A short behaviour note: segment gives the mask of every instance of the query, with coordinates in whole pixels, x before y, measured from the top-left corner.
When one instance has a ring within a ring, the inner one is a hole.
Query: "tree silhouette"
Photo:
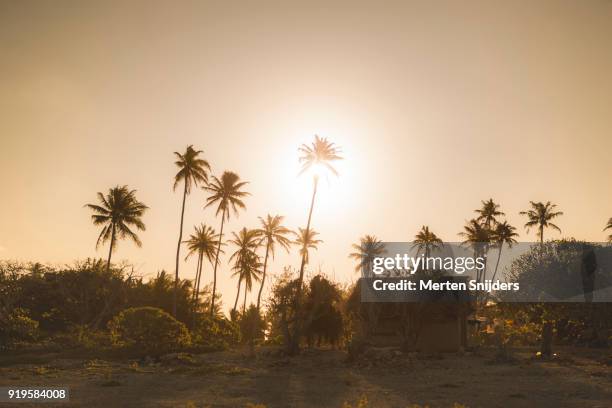
[[[266,251],[265,252],[261,283],[257,299],[257,310],[260,311],[260,302],[263,289],[265,282],[269,255],[272,255],[272,259],[274,259],[276,243],[288,252],[292,241],[286,236],[292,233],[292,231],[281,224],[284,218],[285,217],[278,215],[272,217],[269,213],[265,219],[259,217],[261,227],[258,231],[259,234],[265,242]]]
[[[324,242],[315,238],[319,233],[312,229],[308,229],[298,228],[299,232],[298,233],[294,233],[297,237],[294,242],[300,249],[300,254],[303,260],[303,264],[309,264],[309,251],[318,249],[318,244]]]
[[[253,252],[250,252],[242,257],[238,258],[232,268],[234,271],[233,276],[237,276],[239,280],[237,295],[233,311],[236,311],[238,297],[240,290],[240,286],[241,282],[244,282],[244,298],[242,311],[243,315],[246,307],[246,299],[248,292],[250,292],[252,288],[253,282],[258,282],[260,279],[262,265],[257,254]]]
[[[175,293],[173,307],[173,316],[176,317],[176,297],[178,293],[180,247],[181,248],[186,197],[191,191],[192,186],[196,186],[200,183],[205,184],[208,180],[208,173],[210,170],[210,164],[205,160],[198,157],[203,152],[200,150],[196,150],[190,144],[183,153],[173,152],[177,159],[174,164],[180,169],[174,177],[173,190],[176,190],[177,186],[182,182],[184,183],[180,222],[179,235],[176,254],[175,275]]]
[[[561,229],[550,221],[557,217],[563,215],[563,212],[559,211],[554,211],[557,206],[549,201],[545,204],[541,202],[536,202],[530,201],[531,209],[527,211],[521,211],[519,215],[525,215],[528,217],[528,221],[524,226],[529,233],[529,228],[536,226],[538,229],[538,236],[540,239],[540,243],[543,244],[544,238],[544,229],[549,227],[561,232]]]
[[[497,224],[493,232],[492,238],[493,244],[499,248],[498,256],[492,280],[496,279],[495,278],[497,273],[501,255],[503,246],[505,244],[510,248],[517,242],[514,238],[519,236],[516,232],[516,228],[511,225],[506,221],[502,222]]]
[[[221,215],[221,223],[217,253],[215,258],[213,278],[213,287],[210,310],[211,316],[215,309],[214,307],[216,291],[217,275],[217,271],[223,234],[224,222],[230,218],[230,210],[232,210],[237,217],[239,209],[247,209],[242,199],[250,193],[240,190],[249,182],[240,181],[240,177],[236,173],[229,171],[225,171],[222,175],[220,179],[214,176],[212,178],[212,182],[203,188],[211,194],[207,199],[205,208],[217,204],[216,216]]]
[[[491,197],[488,201],[481,201],[482,207],[474,211],[479,215],[475,220],[479,221],[490,230],[498,223],[497,217],[506,215],[499,210],[500,206],[494,202]]]
[[[419,251],[424,251],[425,258],[429,258],[430,250],[434,248],[439,248],[443,245],[443,241],[434,233],[430,231],[428,226],[422,226],[421,230],[416,234],[413,243],[413,249],[416,245]]]
[[[236,307],[240,290],[241,283],[243,280],[243,276],[246,270],[253,267],[255,262],[257,261],[256,252],[261,242],[258,230],[250,230],[246,228],[242,228],[238,234],[232,231],[233,239],[229,241],[229,242],[237,247],[237,249],[231,256],[229,260],[230,262],[234,262],[233,270],[236,272],[233,274],[239,276],[237,295],[233,311]]]
[[[117,238],[123,239],[127,237],[133,240],[138,247],[143,246],[137,234],[130,229],[130,225],[136,227],[136,229],[144,231],[146,228],[141,218],[148,207],[135,197],[136,190],[129,190],[127,186],[117,186],[110,189],[105,197],[101,192],[96,193],[100,204],[87,204],[85,205],[95,213],[91,216],[93,224],[97,226],[104,225],[96,243],[96,248],[110,239],[109,253],[107,261],[106,270],[109,271],[110,267],[112,253],[115,248]]]
[[[477,270],[477,275],[476,280],[479,282],[483,281],[486,277],[486,255],[488,251],[488,246],[491,240],[492,233],[487,227],[475,219],[471,219],[464,227],[464,231],[458,234],[466,239],[461,244],[469,246],[473,249],[475,258],[482,257],[485,259],[485,267],[481,270]]]
[[[339,155],[340,149],[333,143],[324,138],[315,135],[315,140],[310,145],[304,144],[297,150],[301,153],[299,160],[302,165],[300,173],[301,174],[308,170],[314,170],[313,181],[313,191],[306,228],[304,231],[305,238],[309,235],[310,228],[319,179],[319,171],[326,170],[330,171],[333,175],[338,175],[338,173],[331,163],[343,159]],[[296,297],[296,309],[299,313],[303,284],[304,269],[307,262],[307,248],[301,252],[302,257],[298,281]],[[299,335],[294,337],[290,352],[292,354],[296,354],[299,350]]]
[[[195,233],[190,235],[189,239],[185,241],[189,250],[186,259],[193,255],[197,255],[197,262],[193,296],[194,306],[194,313],[198,303],[199,295],[204,256],[212,265],[216,250],[219,240],[213,228],[202,223],[201,225],[195,227]]]
[[[366,235],[360,239],[360,244],[352,244],[352,248],[357,252],[350,253],[349,257],[358,261],[355,267],[355,271],[358,272],[361,270],[367,273],[371,272],[374,259],[386,252],[384,245],[375,235]]]
[[[607,225],[604,229],[604,231],[608,229],[612,229],[612,219],[611,217],[608,221]],[[611,242],[612,242],[612,235],[611,233],[608,237],[608,241]]]

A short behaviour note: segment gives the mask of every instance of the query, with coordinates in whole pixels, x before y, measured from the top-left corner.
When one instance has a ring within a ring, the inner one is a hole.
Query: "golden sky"
[[[482,199],[493,198],[501,204],[511,224],[520,226],[525,222],[518,214],[531,200],[556,202],[565,214],[558,222],[565,236],[601,242],[608,235],[601,231],[612,214],[610,182],[612,171],[612,1],[533,1],[269,2],[135,2],[1,1],[0,8],[0,176],[2,183],[0,222],[0,258],[62,263],[91,256],[106,256],[106,246],[95,252],[97,233],[83,204],[95,201],[95,193],[123,183],[138,190],[138,197],[151,207],[145,218],[148,230],[141,234],[143,249],[122,241],[113,257],[132,261],[140,274],[150,276],[162,268],[173,271],[181,196],[171,190],[175,170],[172,152],[193,144],[204,151],[216,174],[233,169],[249,182],[248,211],[230,222],[228,231],[257,226],[257,216],[282,213],[291,228],[305,225],[310,192],[310,179],[298,178],[297,147],[318,133],[341,145],[346,159],[338,165],[341,175],[323,186],[312,221],[325,243],[312,256],[312,266],[340,279],[356,278],[347,253],[360,236],[368,232],[388,241],[409,241],[424,223],[445,240],[453,241]],[[219,228],[213,210],[202,210],[205,194],[198,190],[189,197],[186,213],[186,234],[201,221]],[[220,273],[225,306],[235,297],[235,282],[228,280],[229,268],[224,264]],[[290,256],[278,254],[272,272],[287,264],[299,267],[297,250]],[[183,264],[181,275],[193,277],[195,260]],[[522,240],[535,240],[535,235],[520,229]],[[206,268],[204,278],[207,283],[212,273]]]

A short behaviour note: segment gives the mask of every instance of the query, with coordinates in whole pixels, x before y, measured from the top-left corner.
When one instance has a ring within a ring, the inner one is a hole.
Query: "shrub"
[[[251,305],[241,317],[240,320],[240,328],[243,340],[248,346],[252,355],[254,352],[254,346],[256,342],[264,338],[264,332],[266,325],[261,315],[255,306]]]
[[[192,332],[192,341],[194,346],[214,350],[221,350],[226,349],[230,346],[235,345],[240,341],[240,330],[237,324],[222,317],[217,317],[211,318],[208,313],[198,314],[195,320],[194,326]]]
[[[38,322],[30,318],[25,310],[20,308],[16,308],[7,316],[6,321],[0,324],[0,349],[6,349],[14,347],[18,343],[24,341],[32,340],[38,335]]]
[[[184,324],[178,321],[161,309],[152,307],[140,307],[127,309],[119,313],[109,324],[112,342],[116,346],[134,349],[145,355],[158,356],[165,353],[179,350],[190,345],[191,340],[190,335]]]

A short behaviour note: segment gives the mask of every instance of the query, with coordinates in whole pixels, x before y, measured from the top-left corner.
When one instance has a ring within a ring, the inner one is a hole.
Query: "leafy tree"
[[[309,345],[312,345],[316,338],[318,347],[321,343],[324,340],[333,346],[337,345],[342,336],[343,330],[343,318],[340,309],[340,302],[342,298],[342,292],[338,285],[321,275],[317,275],[310,280],[308,295],[305,301],[305,312],[306,316],[305,329],[305,334],[308,340]]]
[[[175,272],[175,291],[178,295],[179,273],[179,265],[180,249],[182,241],[183,226],[186,198],[190,193],[193,185],[197,187],[199,183],[206,184],[208,180],[208,172],[210,172],[210,166],[207,161],[199,157],[203,152],[200,150],[195,150],[192,145],[188,145],[184,153],[173,152],[177,159],[175,163],[179,170],[174,178],[173,190],[175,190],[182,181],[183,183],[183,196],[182,201],[180,222],[179,235],[177,246]],[[173,306],[173,315],[176,316],[176,294]]]
[[[528,221],[524,225],[528,233],[530,228],[535,227],[539,229],[537,235],[540,239],[540,243],[543,244],[544,240],[544,229],[549,227],[561,232],[561,229],[555,224],[550,221],[564,214],[560,211],[555,211],[556,204],[553,204],[549,201],[545,204],[541,202],[536,202],[530,201],[531,209],[527,211],[522,211],[518,214],[528,216]]]
[[[265,242],[265,248],[266,248],[263,267],[261,283],[257,299],[257,310],[260,310],[260,302],[263,289],[265,283],[269,254],[274,259],[276,244],[280,245],[284,249],[288,252],[292,241],[286,236],[293,232],[282,224],[284,217],[279,215],[272,217],[269,213],[265,219],[259,217],[261,227],[258,231],[259,234]]]
[[[418,247],[419,251],[424,251],[425,258],[429,258],[430,250],[434,248],[439,248],[443,245],[443,241],[434,233],[430,231],[428,226],[422,226],[421,230],[415,235],[414,243],[413,248],[414,246]]]
[[[129,190],[127,186],[117,186],[110,189],[106,196],[99,192],[97,193],[100,204],[86,204],[86,206],[93,211],[92,220],[95,226],[103,225],[103,228],[97,240],[96,247],[110,239],[110,245],[106,269],[109,272],[112,252],[115,248],[117,238],[124,238],[128,237],[134,241],[138,247],[142,246],[140,239],[130,228],[131,225],[142,231],[146,229],[145,225],[142,221],[142,215],[149,208],[138,200],[135,195],[136,190]]]
[[[217,270],[223,234],[224,221],[230,219],[230,210],[232,210],[237,217],[239,209],[247,209],[242,199],[250,193],[241,190],[248,182],[240,181],[240,177],[235,173],[226,170],[222,175],[220,179],[214,176],[212,178],[212,182],[203,188],[211,194],[207,199],[205,208],[217,204],[216,215],[221,214],[221,224],[214,266],[213,279],[213,292],[212,290],[210,313],[212,314],[215,310]]]
[[[255,342],[264,338],[264,332],[266,328],[266,324],[257,307],[251,304],[251,305],[242,315],[239,322],[241,335],[244,342],[248,344],[251,356],[255,355]]]
[[[146,355],[158,356],[171,351],[176,351],[190,345],[191,341],[189,332],[184,324],[178,321],[161,309],[152,307],[128,308],[119,314],[108,324],[113,344],[119,347],[125,347]]]
[[[373,235],[366,235],[360,239],[360,244],[352,244],[352,248],[356,251],[349,254],[349,257],[357,261],[355,268],[355,272],[364,271],[371,272],[373,263],[375,258],[385,253],[386,252],[383,242]]]

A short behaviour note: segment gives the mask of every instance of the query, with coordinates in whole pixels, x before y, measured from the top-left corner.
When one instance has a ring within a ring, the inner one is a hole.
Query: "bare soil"
[[[469,407],[612,407],[612,356],[610,350],[557,349],[558,357],[550,361],[539,361],[530,350],[516,351],[511,359],[496,359],[494,349],[468,353],[425,355],[384,351],[366,356],[356,362],[348,363],[346,352],[331,350],[307,350],[300,356],[293,358],[284,357],[277,348],[264,348],[253,358],[247,356],[246,349],[195,355],[183,354],[166,356],[158,362],[107,358],[71,357],[69,352],[10,355],[0,356],[0,386],[69,386],[71,398],[70,405],[88,407],[241,407],[262,405],[266,407],[342,407],[346,403],[356,407],[358,400],[368,401],[367,407],[410,407],[414,404],[432,407],[452,407],[457,403]],[[36,405],[20,402],[19,407]]]

